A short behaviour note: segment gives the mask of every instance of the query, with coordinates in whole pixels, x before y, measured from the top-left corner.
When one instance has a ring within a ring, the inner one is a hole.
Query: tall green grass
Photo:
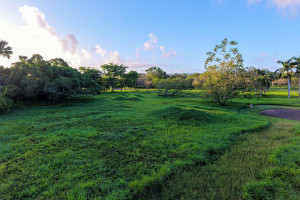
[[[295,121],[270,118],[272,124],[266,129],[258,131],[250,132],[238,136],[236,142],[223,155],[204,166],[198,165],[191,165],[176,171],[161,184],[151,188],[140,194],[139,199],[162,199],[166,200],[179,199],[185,200],[196,199],[224,199],[228,200],[247,199],[271,199],[275,200],[284,199],[296,200],[299,199],[299,168],[286,168],[286,165],[295,167],[296,163],[299,167],[299,152],[295,146],[294,138],[300,134],[294,127],[300,124],[299,122]],[[263,106],[259,106],[250,112],[251,114],[269,107]],[[281,162],[281,167],[277,166]]]
[[[36,104],[15,110],[10,114],[0,116],[0,199],[128,199],[140,194],[148,188],[156,186],[178,170],[191,166],[208,164],[226,150],[242,132],[254,131],[268,126],[269,122],[265,117],[238,113],[243,105],[236,102],[226,107],[219,107],[200,98],[201,91],[189,91],[177,97],[168,98],[158,97],[154,91],[131,91],[125,92],[105,93],[99,96],[87,98],[81,98],[64,102],[60,104]]]

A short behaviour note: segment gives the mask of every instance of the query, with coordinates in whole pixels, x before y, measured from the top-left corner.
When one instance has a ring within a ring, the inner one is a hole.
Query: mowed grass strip
[[[197,92],[177,97],[169,98],[158,97],[154,92],[126,92],[106,93],[84,101],[79,100],[66,102],[59,105],[42,105],[16,110],[10,114],[0,116],[0,199],[129,199],[146,188],[160,183],[173,172],[187,166],[197,164],[206,164],[229,147],[239,134],[246,131],[260,129],[268,126],[269,122],[264,117],[240,114],[231,106],[219,109],[212,104],[208,103],[197,96]]]

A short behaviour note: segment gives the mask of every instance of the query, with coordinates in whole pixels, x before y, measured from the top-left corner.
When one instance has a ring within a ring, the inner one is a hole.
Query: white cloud
[[[54,36],[56,35],[55,30],[55,29],[48,24],[45,19],[45,15],[38,10],[38,8],[34,7],[30,7],[26,5],[24,6],[19,8],[20,13],[21,13],[24,20],[28,25],[28,27],[33,28],[39,29],[43,29],[47,31],[53,35]]]
[[[166,51],[164,46],[160,46],[160,49],[162,53],[162,58],[169,58],[176,55],[177,53],[175,50],[171,49],[168,51]]]
[[[132,56],[122,57],[118,50],[110,51],[99,45],[95,45],[91,48],[82,48],[75,35],[73,34],[68,34],[63,37],[58,36],[56,30],[46,19],[46,17],[38,8],[25,5],[19,8],[20,13],[24,22],[24,26],[19,26],[9,23],[4,19],[0,19],[0,25],[1,29],[0,34],[0,39],[7,41],[13,49],[14,54],[10,60],[0,57],[0,61],[1,65],[10,66],[11,63],[18,61],[18,56],[21,55],[30,57],[34,54],[40,54],[47,60],[54,58],[62,58],[68,62],[72,67],[87,66],[98,67],[104,63],[108,63],[123,64],[129,67],[138,69],[153,66],[160,66],[163,64],[157,64],[158,60],[154,60],[154,56],[144,55],[145,51],[152,49],[156,51],[159,51],[158,37],[152,33],[148,34],[149,39],[144,43],[144,47],[136,49]],[[166,58],[176,54],[176,50],[164,51],[162,57]],[[145,62],[144,60],[140,60],[140,58],[148,60],[150,62]],[[150,51],[154,54],[156,52]]]
[[[296,15],[298,11],[300,8],[300,0],[266,0],[266,3],[269,5],[277,7],[280,10],[285,14],[294,15]],[[250,5],[255,4],[263,1],[261,0],[247,0],[248,4]]]
[[[55,28],[50,26],[46,19],[44,14],[40,12],[38,8],[25,5],[25,6],[19,8],[20,13],[26,25],[19,27],[12,25],[0,20],[0,25],[1,29],[0,34],[0,38],[8,42],[13,49],[14,54],[10,60],[5,60],[1,58],[0,62],[7,66],[9,66],[11,62],[17,61],[19,55],[24,55],[30,57],[34,54],[41,54],[45,59],[49,59],[53,58],[60,57],[66,60],[70,65],[75,66],[79,66],[82,62],[84,60],[90,57],[87,51],[82,51],[78,49],[78,42],[75,36],[70,34],[63,38],[59,38],[55,30]]]
[[[103,58],[105,58],[106,54],[106,49],[102,48],[98,45],[96,45],[95,48],[96,53],[100,54],[102,57]]]
[[[90,58],[91,56],[91,55],[87,50],[82,48],[81,50],[82,54],[86,57],[84,58]]]
[[[298,11],[300,8],[300,0],[272,0],[271,2],[273,6],[275,6],[279,9],[280,9],[285,13],[283,14],[287,14],[296,15]]]
[[[109,59],[108,57],[105,61],[106,64],[110,63],[119,64],[124,64],[124,60],[125,61],[122,57],[121,58],[118,51],[114,51],[109,53]]]
[[[153,49],[155,46],[156,43],[157,45],[158,39],[159,38],[152,33],[150,33],[149,35],[148,33],[148,37],[151,38],[146,42],[144,44],[144,50],[147,51],[150,49]]]
[[[258,3],[262,1],[263,0],[247,0],[247,1],[250,5]]]

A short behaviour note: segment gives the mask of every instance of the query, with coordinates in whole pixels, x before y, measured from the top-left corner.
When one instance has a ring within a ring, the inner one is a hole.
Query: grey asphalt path
[[[287,119],[300,121],[300,110],[288,109],[278,108],[280,109],[271,109],[260,112],[260,115],[262,115],[274,117]]]

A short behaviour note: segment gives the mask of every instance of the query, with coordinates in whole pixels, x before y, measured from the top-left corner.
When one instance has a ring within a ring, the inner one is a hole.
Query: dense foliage
[[[62,59],[53,59],[49,61],[45,61],[42,56],[36,54],[29,58],[20,55],[20,61],[16,62],[9,68],[0,68],[2,79],[2,85],[7,89],[6,96],[15,100],[23,100],[37,98],[52,99],[56,99],[68,97],[72,97],[79,94],[100,94],[101,88],[88,74],[82,73],[66,64]]]
[[[263,69],[257,69],[253,67],[251,68],[249,68],[247,72],[248,79],[247,81],[247,85],[254,90],[254,94],[256,95],[260,94],[259,95],[261,98],[262,94],[267,92],[271,86],[273,79],[273,72],[272,74],[269,70]]]
[[[151,67],[144,71],[148,72],[147,73],[147,77],[148,83],[146,84],[152,85],[154,84],[161,79],[166,79],[167,77],[167,75],[165,71],[158,67]]]
[[[162,96],[173,96],[183,90],[189,88],[189,83],[186,79],[180,78],[169,78],[167,79],[162,79],[156,82],[156,87],[158,90],[158,94]]]
[[[246,85],[246,71],[243,66],[243,61],[242,56],[239,52],[237,48],[233,47],[238,44],[233,41],[229,42],[225,38],[220,45],[216,45],[215,49],[211,52],[207,53],[208,57],[205,62],[206,66],[206,70],[201,76],[204,81],[203,85],[206,89],[205,93],[206,97],[211,99],[220,104],[220,105],[224,105],[227,101],[236,97],[240,94],[247,89]],[[232,47],[228,47],[229,44]]]
[[[0,97],[0,113],[6,112],[10,110],[12,106],[13,103],[12,100],[7,97],[6,98],[7,89],[5,89],[5,90],[1,92]]]
[[[105,84],[103,84],[107,86],[107,88],[111,87],[112,92],[117,84],[117,81],[120,80],[121,77],[124,76],[127,67],[123,65],[118,65],[110,63],[111,64],[105,64],[101,66],[102,69],[104,73],[104,75],[103,77]]]

